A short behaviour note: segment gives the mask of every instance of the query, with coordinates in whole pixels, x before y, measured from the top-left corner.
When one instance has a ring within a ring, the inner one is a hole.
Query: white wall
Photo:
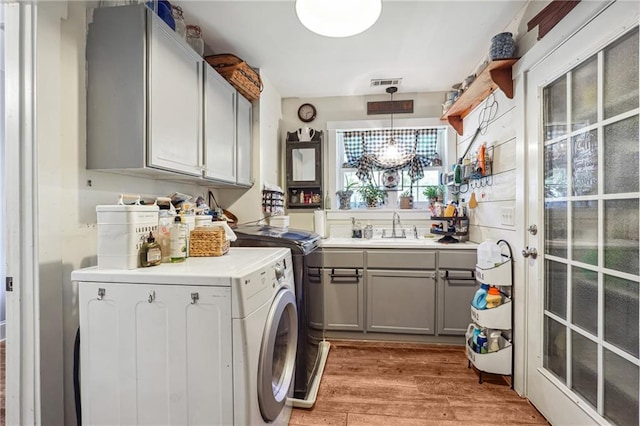
[[[85,45],[86,11],[84,2],[66,2],[42,2],[38,4],[37,75],[37,126],[39,227],[38,248],[40,267],[40,299],[42,423],[55,425],[64,424],[75,425],[75,409],[72,378],[73,364],[73,345],[78,322],[76,286],[70,281],[71,270],[96,264],[96,246],[97,240],[95,206],[99,204],[114,204],[118,193],[127,192],[156,197],[177,191],[194,195],[206,195],[207,188],[86,170]]]

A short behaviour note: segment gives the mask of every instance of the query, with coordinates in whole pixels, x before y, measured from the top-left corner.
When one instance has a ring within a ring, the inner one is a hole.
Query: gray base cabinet
[[[403,250],[381,249],[358,250],[354,249],[323,249],[309,261],[309,327],[331,331],[347,331],[380,334],[390,333],[399,335],[442,336],[464,336],[468,324],[469,304],[476,289],[475,276],[476,250]]]
[[[323,273],[324,291],[324,313],[325,329],[330,330],[364,330],[364,287],[362,269],[335,269],[324,269]]]
[[[416,334],[434,334],[435,314],[435,293],[436,271],[430,271],[368,270],[366,274],[367,300],[367,331]]]
[[[475,250],[441,251],[438,260],[439,277],[438,286],[438,334],[455,335],[464,335],[469,322],[468,315],[471,301],[477,288],[474,274],[477,255]]]

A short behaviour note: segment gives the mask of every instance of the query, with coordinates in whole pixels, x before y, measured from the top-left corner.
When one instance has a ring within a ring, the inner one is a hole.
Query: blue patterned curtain
[[[423,168],[428,166],[437,152],[437,129],[384,129],[380,130],[350,131],[341,132],[348,166],[357,169],[357,177],[362,180],[369,180],[373,178],[373,171],[380,170],[392,171],[407,170],[412,181],[416,181],[424,177]],[[395,146],[397,154],[393,161],[389,161],[383,157],[391,139],[395,140]]]

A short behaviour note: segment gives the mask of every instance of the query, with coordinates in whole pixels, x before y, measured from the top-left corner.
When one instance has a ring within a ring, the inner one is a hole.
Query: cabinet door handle
[[[362,276],[359,272],[358,269],[354,269],[354,274],[343,274],[335,273],[335,269],[332,269],[330,274],[331,280],[333,283],[335,279],[342,279],[346,281],[339,281],[342,282],[347,282],[346,280],[352,280],[357,283],[361,277]],[[348,281],[348,282],[352,282],[353,281]]]
[[[104,288],[100,288],[99,287],[98,292],[97,300],[103,300],[104,296],[105,296],[106,292]]]
[[[321,279],[321,275],[320,268],[313,268],[317,271],[312,273],[311,270],[312,268],[309,268],[307,274],[309,278],[311,278],[319,280]]]
[[[148,293],[148,303],[152,303],[155,300],[156,296],[156,295],[154,290],[150,290]]]
[[[191,304],[196,304],[196,303],[199,299],[199,293],[197,292],[193,292],[195,293],[191,293]]]
[[[471,276],[453,276],[453,270],[451,275],[450,276],[450,271],[447,271],[441,272],[441,276],[445,279],[452,281],[475,281],[476,279],[474,270],[471,270],[467,271],[463,271],[455,272],[464,274],[465,272],[469,272]]]

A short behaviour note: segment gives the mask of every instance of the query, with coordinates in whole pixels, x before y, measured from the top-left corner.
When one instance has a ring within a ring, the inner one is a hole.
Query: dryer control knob
[[[281,280],[283,278],[284,274],[284,269],[282,265],[279,262],[274,265],[275,276],[277,280]]]

